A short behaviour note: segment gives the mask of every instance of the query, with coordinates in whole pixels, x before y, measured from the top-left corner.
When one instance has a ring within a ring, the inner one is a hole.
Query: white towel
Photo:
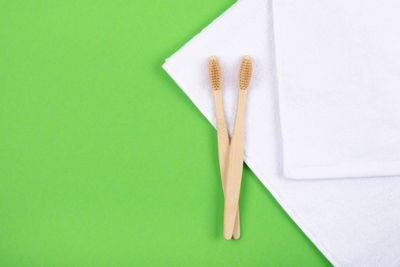
[[[291,178],[322,178],[400,175],[400,0],[275,0],[273,4],[276,56],[283,141],[284,175]]]
[[[226,12],[165,62],[164,68],[211,123],[215,126],[215,115],[211,90],[208,83],[207,58],[212,55],[219,56],[223,70],[225,111],[228,127],[232,129],[237,91],[236,82],[240,56],[247,54],[253,57],[254,63],[254,77],[249,90],[246,114],[245,151],[245,160],[247,164],[292,218],[311,240],[335,266],[391,266],[400,265],[400,179],[396,177],[339,179],[300,181],[284,178],[282,174],[282,158],[277,98],[276,77],[273,41],[271,0],[240,0]]]

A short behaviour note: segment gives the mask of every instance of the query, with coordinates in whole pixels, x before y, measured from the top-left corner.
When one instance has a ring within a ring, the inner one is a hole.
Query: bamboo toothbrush
[[[238,82],[238,97],[236,115],[234,128],[229,151],[225,191],[224,227],[224,236],[227,240],[231,239],[235,222],[236,213],[238,209],[238,204],[242,177],[243,165],[244,141],[244,130],[245,110],[248,88],[250,83],[252,72],[252,62],[250,57],[246,56],[242,58],[240,66]]]
[[[221,180],[222,180],[223,189],[225,192],[226,176],[226,170],[228,157],[229,145],[230,142],[225,120],[222,97],[222,78],[220,65],[217,57],[214,56],[209,58],[208,65],[209,63],[209,76],[211,87],[213,93],[215,105],[217,126],[218,146],[219,160]],[[238,239],[240,236],[240,231],[239,212],[237,209],[235,223],[233,231],[233,235],[234,239]]]

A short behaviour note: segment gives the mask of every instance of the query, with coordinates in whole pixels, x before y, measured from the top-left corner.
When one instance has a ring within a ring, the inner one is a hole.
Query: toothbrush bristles
[[[213,56],[211,57],[210,57],[208,62],[209,66],[209,77],[212,90],[221,90],[222,88],[222,77],[220,65],[217,57]]]
[[[250,57],[248,56],[244,56],[242,59],[240,66],[239,75],[239,79],[238,83],[239,85],[239,89],[243,90],[247,90],[249,86],[252,74],[252,62]]]

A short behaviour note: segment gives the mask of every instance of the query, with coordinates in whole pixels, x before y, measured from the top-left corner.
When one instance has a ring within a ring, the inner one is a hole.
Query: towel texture
[[[388,176],[400,174],[400,1],[396,0],[334,0],[275,0],[273,4],[274,26],[281,120],[283,141],[284,175],[291,178],[335,178],[339,177]]]
[[[207,66],[207,58],[212,55],[219,56],[223,70],[225,110],[228,128],[232,129],[234,118],[237,89],[237,72],[241,56],[247,54],[254,59],[254,76],[249,91],[246,115],[245,150],[245,160],[247,164],[292,218],[311,240],[332,263],[337,266],[391,266],[400,264],[400,188],[400,179],[395,177],[312,180],[301,181],[284,178],[282,170],[282,148],[278,101],[277,77],[273,31],[272,5],[271,0],[240,0],[175,54],[166,61],[164,68],[211,123],[215,126],[215,118],[212,94],[208,83]]]

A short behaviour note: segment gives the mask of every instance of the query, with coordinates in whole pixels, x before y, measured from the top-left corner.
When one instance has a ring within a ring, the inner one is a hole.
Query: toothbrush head
[[[222,90],[222,77],[220,65],[217,57],[213,56],[211,57],[210,57],[208,61],[209,77],[210,82],[212,90],[216,91],[218,90]]]
[[[241,90],[247,90],[249,86],[252,74],[252,62],[250,57],[248,56],[244,56],[242,59],[240,66],[238,82],[240,91]]]

